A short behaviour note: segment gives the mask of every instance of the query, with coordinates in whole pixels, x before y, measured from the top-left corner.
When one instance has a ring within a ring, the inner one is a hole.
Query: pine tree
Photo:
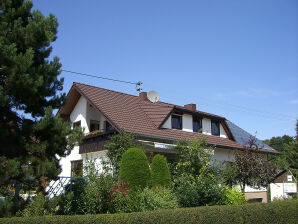
[[[59,116],[53,116],[53,110],[60,108],[65,100],[65,94],[58,93],[63,89],[63,79],[58,77],[61,71],[61,64],[58,58],[49,59],[52,49],[50,45],[56,38],[58,24],[56,18],[51,14],[46,18],[39,10],[32,11],[32,1],[16,0],[1,0],[0,5],[0,150],[0,187],[3,195],[8,186],[12,186],[15,190],[16,199],[21,188],[30,186],[43,191],[50,180],[55,178],[60,173],[59,161],[56,156],[64,156],[68,154],[76,142],[81,136],[80,130],[72,131],[69,123],[62,121]]]

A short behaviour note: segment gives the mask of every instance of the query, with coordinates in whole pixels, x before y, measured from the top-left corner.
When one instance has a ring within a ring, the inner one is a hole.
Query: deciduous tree
[[[245,187],[247,186],[256,187],[254,188],[266,187],[274,180],[276,173],[276,165],[268,161],[266,155],[261,153],[256,142],[256,137],[251,137],[246,144],[245,150],[240,150],[236,151],[235,156],[235,160],[233,163],[229,163],[223,172],[223,176],[225,177],[226,181],[229,185],[235,185],[239,184],[242,192],[245,193]]]

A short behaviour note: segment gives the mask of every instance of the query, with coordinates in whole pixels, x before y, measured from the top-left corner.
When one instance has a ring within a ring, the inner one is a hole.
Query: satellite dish
[[[159,94],[155,91],[149,91],[147,94],[147,96],[148,100],[152,102],[153,103],[155,103],[159,101]]]

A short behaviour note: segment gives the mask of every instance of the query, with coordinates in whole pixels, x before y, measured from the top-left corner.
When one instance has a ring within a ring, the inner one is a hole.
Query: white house
[[[61,159],[62,172],[59,176],[73,176],[75,168],[83,165],[87,158],[93,158],[97,159],[99,169],[101,169],[100,158],[105,158],[106,153],[104,146],[110,136],[116,134],[121,130],[137,133],[137,139],[151,145],[150,153],[160,153],[166,156],[175,155],[174,143],[178,141],[197,139],[202,137],[206,138],[207,143],[215,147],[214,154],[214,158],[219,161],[234,161],[235,151],[243,149],[251,135],[236,125],[225,118],[217,115],[204,112],[197,110],[195,104],[189,104],[182,106],[161,102],[152,102],[148,100],[146,92],[142,92],[137,96],[114,91],[79,83],[74,83],[67,96],[66,104],[59,110],[59,114],[64,118],[70,120],[74,126],[82,126],[86,135],[81,145],[74,148],[69,156]],[[263,201],[267,201],[267,194],[266,189],[258,190],[247,188],[246,196],[252,198],[263,198]],[[276,154],[278,152],[260,141],[256,142],[265,158],[269,153]]]

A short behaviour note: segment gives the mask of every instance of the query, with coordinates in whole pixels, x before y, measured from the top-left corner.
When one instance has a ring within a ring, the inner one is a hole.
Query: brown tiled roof
[[[79,83],[74,83],[70,92],[74,90],[74,89],[84,96],[88,101],[104,115],[117,130],[122,129],[129,132],[133,132],[143,136],[150,136],[153,138],[161,138],[175,140],[190,140],[204,137],[207,141],[207,143],[218,146],[239,149],[243,149],[243,145],[227,138],[223,138],[209,135],[204,135],[199,133],[187,132],[179,130],[159,128],[161,123],[163,122],[174,108],[184,109],[183,107],[162,102],[152,103],[148,101],[144,100],[140,97],[123,93],[105,89]],[[200,111],[195,112],[208,116],[211,116],[220,119],[225,119],[222,117]],[[70,110],[65,107],[60,109],[60,113]]]

